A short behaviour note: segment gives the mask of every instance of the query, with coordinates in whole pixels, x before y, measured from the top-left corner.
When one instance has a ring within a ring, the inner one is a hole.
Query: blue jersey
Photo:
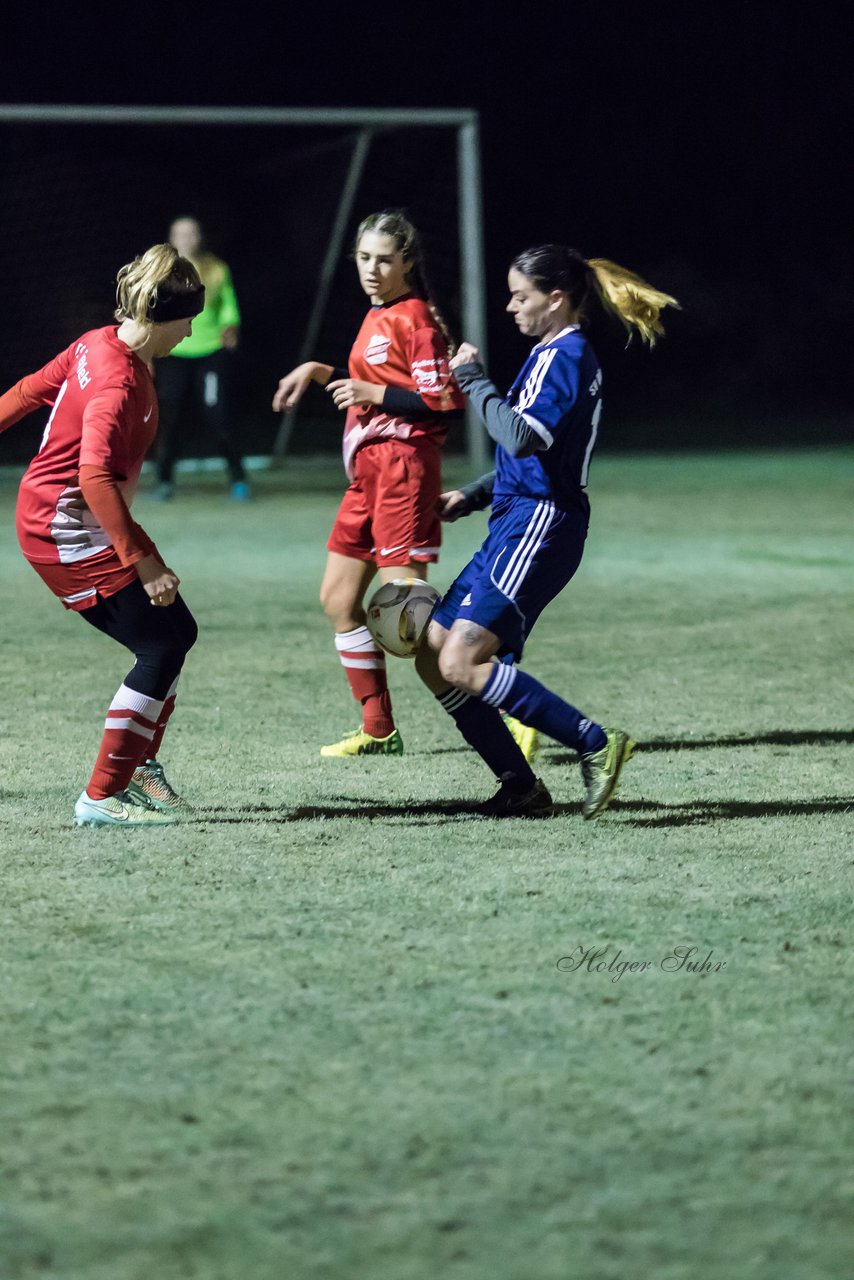
[[[577,325],[568,327],[548,342],[535,345],[507,397],[508,404],[530,424],[546,447],[527,457],[514,459],[500,444],[496,450],[496,476],[492,500],[507,496],[520,496],[550,500],[563,510],[577,505],[585,486],[602,410],[601,390],[602,374],[595,352]]]

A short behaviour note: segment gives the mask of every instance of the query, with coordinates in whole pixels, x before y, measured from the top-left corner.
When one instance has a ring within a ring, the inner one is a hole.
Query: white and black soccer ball
[[[382,648],[392,655],[405,658],[414,657],[440,596],[438,591],[426,581],[413,578],[400,578],[383,584],[374,594],[366,606],[367,626],[372,636]]]

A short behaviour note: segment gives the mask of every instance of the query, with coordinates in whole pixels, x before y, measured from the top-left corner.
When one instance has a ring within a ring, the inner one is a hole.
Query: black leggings
[[[232,483],[245,481],[245,473],[237,443],[233,435],[229,397],[232,353],[221,349],[207,356],[199,357],[171,356],[157,360],[156,386],[159,406],[159,427],[156,450],[158,477],[161,483],[171,483],[175,464],[186,440],[187,411],[194,405],[202,417],[205,429],[213,438],[226,461]]]
[[[127,687],[153,699],[164,700],[183,666],[186,655],[197,639],[198,629],[192,614],[179,594],[171,606],[153,606],[140,581],[136,581],[107,598],[99,597],[95,605],[82,611],[81,615],[94,627],[126,647],[135,655],[136,662],[124,682]]]

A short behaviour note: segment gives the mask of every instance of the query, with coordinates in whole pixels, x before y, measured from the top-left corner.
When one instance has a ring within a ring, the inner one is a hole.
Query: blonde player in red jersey
[[[89,331],[37,372],[23,378],[0,398],[0,432],[40,406],[53,405],[38,453],[22,479],[17,506],[17,532],[25,558],[64,605],[135,653],[136,662],[110,704],[99,754],[90,780],[74,807],[76,825],[152,825],[174,821],[187,806],[170,786],[156,756],[174,703],[178,676],[197,633],[195,621],[178,592],[179,577],[165,565],[153,542],[131,517],[129,509],[144,458],[157,432],[158,412],[150,364],[190,334],[192,318],[204,308],[204,291],[195,268],[170,245],[157,245],[118,271],[116,325]]]
[[[427,564],[437,561],[442,534],[438,510],[441,489],[440,450],[446,435],[449,414],[460,412],[465,401],[449,374],[449,335],[425,285],[417,231],[400,211],[389,210],[367,217],[358,228],[354,254],[360,282],[372,303],[351,351],[347,371],[314,360],[300,365],[280,381],[272,405],[277,412],[295,407],[312,381],[325,387],[339,409],[346,410],[343,446],[345,468],[350,481],[327,544],[328,558],[319,596],[335,633],[336,648],[354,697],[362,709],[362,725],[338,742],[321,748],[321,756],[342,758],[372,754],[401,755],[404,743],[394,723],[386,676],[385,657],[365,626],[364,598],[374,576],[384,582],[403,576],[425,578]]]

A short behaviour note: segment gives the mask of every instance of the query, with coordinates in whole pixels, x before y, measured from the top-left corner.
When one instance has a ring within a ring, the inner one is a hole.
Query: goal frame
[[[303,338],[301,359],[309,358],[326,312],[331,286],[373,137],[380,131],[420,127],[455,130],[456,136],[461,319],[464,336],[486,354],[487,349],[483,211],[479,112],[466,108],[233,107],[53,104],[0,104],[0,123],[99,125],[152,124],[282,127],[288,126],[351,127],[356,130],[348,171],[339,199],[319,274],[314,303]],[[477,472],[488,468],[491,456],[483,428],[469,408],[466,415],[466,446],[469,462]],[[295,410],[283,416],[273,449],[273,457],[284,457],[293,425]]]

